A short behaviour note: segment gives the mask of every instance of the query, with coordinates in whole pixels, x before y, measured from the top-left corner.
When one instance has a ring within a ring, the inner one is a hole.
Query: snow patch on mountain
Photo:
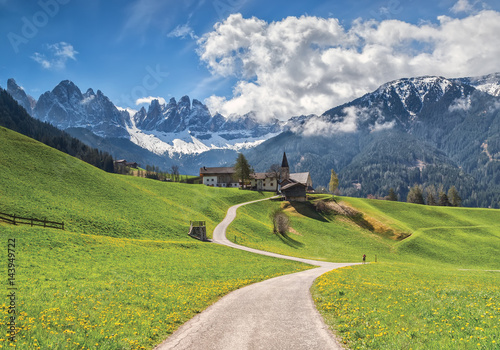
[[[155,130],[144,131],[140,129],[133,122],[127,129],[131,141],[139,146],[148,150],[158,155],[167,155],[172,158],[175,154],[188,154],[193,155],[200,154],[207,151],[218,149],[226,149],[238,151],[255,147],[259,145],[269,138],[279,135],[279,133],[270,134],[263,138],[244,137],[232,139],[230,143],[223,137],[215,133],[210,135],[209,140],[201,140],[191,134],[191,131],[187,130],[176,133],[167,133]]]

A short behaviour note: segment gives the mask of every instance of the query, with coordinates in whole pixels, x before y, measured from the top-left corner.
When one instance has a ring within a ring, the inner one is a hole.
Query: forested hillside
[[[463,206],[500,208],[500,99],[458,82],[436,77],[423,77],[396,81],[386,84],[375,91],[349,103],[327,111],[321,116],[298,117],[289,131],[268,140],[248,153],[249,162],[259,171],[265,170],[273,163],[279,163],[279,155],[286,151],[291,170],[297,172],[310,171],[315,188],[319,186],[327,187],[332,168],[339,174],[339,192],[348,196],[381,198],[388,195],[390,188],[395,190],[400,200],[405,201],[411,187],[418,184],[423,191],[447,191],[453,186],[457,187]]]
[[[34,119],[6,91],[0,88],[0,125],[25,135],[86,162],[108,172],[114,172],[114,166],[112,156],[107,153],[88,146],[77,139],[47,123]]]

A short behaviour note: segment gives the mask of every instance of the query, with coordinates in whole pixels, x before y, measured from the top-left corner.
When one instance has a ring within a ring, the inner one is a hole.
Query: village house
[[[279,181],[279,177],[276,177],[275,173],[254,173],[250,175],[250,188],[255,190],[262,191],[276,191],[278,186]]]
[[[118,160],[114,161],[115,166],[121,166],[134,168],[138,168],[138,163],[134,162],[128,162],[124,159],[120,160]]]
[[[313,192],[311,176],[309,172],[294,173],[290,174],[286,153],[284,153],[280,172],[279,176],[273,172],[254,173],[250,175],[250,188],[254,190],[263,191],[276,191],[278,187],[286,201],[306,201],[306,192]],[[200,177],[204,185],[215,187],[240,187],[241,185],[234,177],[235,171],[233,167],[202,167],[200,170]]]
[[[306,193],[313,191],[312,186],[312,181],[309,172],[297,173],[290,174],[289,169],[289,165],[287,160],[286,153],[284,153],[281,167],[280,182],[280,190],[285,200],[290,201],[306,201]]]
[[[233,167],[201,167],[200,170],[200,177],[204,185],[215,187],[238,187],[239,185],[238,181],[233,178],[235,171]]]

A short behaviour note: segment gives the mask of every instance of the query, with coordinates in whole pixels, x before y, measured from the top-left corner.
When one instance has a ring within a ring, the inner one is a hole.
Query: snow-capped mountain
[[[500,98],[496,92],[500,82],[500,73],[477,78],[448,79],[443,77],[429,76],[395,80],[384,84],[374,91],[343,105],[333,108],[318,116],[304,116],[293,118],[288,122],[287,131],[248,151],[247,158],[257,171],[268,169],[273,161],[262,157],[261,153],[276,154],[286,148],[288,160],[295,172],[310,171],[314,185],[326,186],[330,178],[330,172],[333,168],[339,175],[340,187],[345,195],[362,196],[372,195],[384,197],[390,188],[394,188],[402,200],[406,198],[409,188],[415,184],[448,188],[453,185],[460,191],[466,205],[499,207],[500,190],[498,185],[500,170]]]
[[[85,128],[100,136],[107,137],[127,137],[126,126],[128,113],[118,110],[110,100],[99,89],[96,94],[92,89],[88,89],[84,94],[72,81],[65,80],[56,86],[52,91],[48,91],[40,96],[33,110],[33,116],[38,119],[52,124],[62,130],[78,127]]]
[[[259,122],[252,113],[239,117],[229,119],[217,113],[213,117],[204,104],[195,99],[191,102],[189,96],[183,96],[178,102],[173,98],[166,104],[162,104],[156,99],[151,102],[147,109],[143,107],[135,113],[116,106],[99,90],[95,93],[91,88],[84,93],[72,82],[67,79],[58,84],[52,91],[48,91],[41,95],[37,101],[30,97],[16,83],[13,79],[9,79],[7,91],[31,114],[38,119],[48,122],[61,129],[84,128],[103,138],[124,138],[156,154],[171,157],[186,154],[198,154],[212,150],[227,149],[236,151],[253,147],[282,131],[283,124],[276,119],[265,123]]]
[[[465,84],[470,85],[481,91],[482,91],[494,96],[500,96],[500,73],[495,73],[484,76],[480,76],[467,78],[455,79]]]
[[[339,120],[345,122],[345,118],[352,116],[352,110],[356,112],[358,126],[375,129],[388,123],[401,127],[408,131],[424,118],[430,110],[447,108],[458,101],[464,101],[475,89],[471,86],[458,81],[454,81],[443,77],[426,76],[422,77],[400,79],[384,84],[375,91],[351,102],[343,106],[339,106],[324,113],[322,117],[327,117],[334,121]]]
[[[252,113],[233,119],[228,119],[218,113],[212,116],[206,106],[196,99],[191,102],[189,96],[183,96],[177,103],[174,97],[166,104],[162,104],[156,99],[152,101],[147,111],[144,107],[132,116],[130,125],[127,129],[133,142],[140,146],[160,155],[167,153],[171,156],[175,153],[186,154],[198,154],[214,149],[230,149],[237,150],[254,147],[270,137],[274,136],[281,132],[283,124],[276,119],[265,123],[259,122]]]

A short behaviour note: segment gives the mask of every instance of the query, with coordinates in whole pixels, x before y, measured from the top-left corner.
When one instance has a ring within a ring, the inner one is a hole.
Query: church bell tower
[[[284,151],[283,158],[281,168],[281,174],[280,172],[281,181],[282,183],[287,180],[289,180],[290,170],[289,172],[289,167],[286,155],[286,154]]]

